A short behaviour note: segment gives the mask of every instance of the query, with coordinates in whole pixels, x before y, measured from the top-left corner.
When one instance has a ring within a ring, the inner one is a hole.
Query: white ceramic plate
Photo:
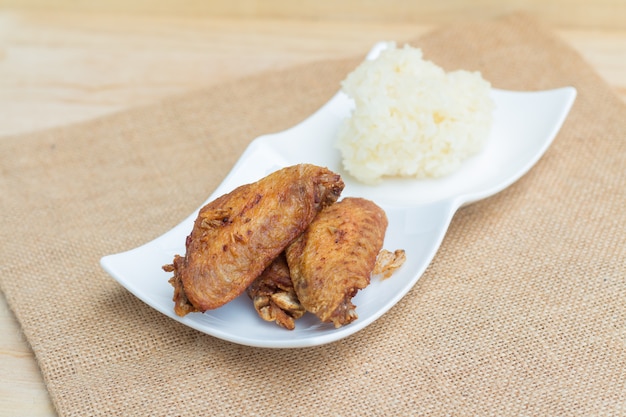
[[[349,325],[336,329],[331,324],[322,324],[310,313],[296,321],[296,330],[288,331],[259,318],[249,298],[244,294],[221,308],[203,313],[193,313],[181,318],[173,312],[173,289],[167,281],[172,276],[160,268],[170,262],[175,254],[185,255],[185,237],[190,233],[197,210],[177,226],[151,242],[129,251],[103,257],[100,264],[108,273],[133,294],[158,311],[188,326],[218,338],[249,346],[276,348],[293,348],[320,345],[344,338],[366,327],[395,305],[416,283],[436,253],[454,214],[459,207],[492,195],[510,185],[530,169],[547,149],[560,128],[574,101],[576,92],[571,86],[548,91],[526,92],[491,91],[496,105],[493,130],[485,150],[463,164],[459,171],[447,177],[433,180],[386,180],[378,186],[367,186],[354,181],[341,167],[339,154],[333,145],[340,120],[349,115],[352,103],[340,92],[318,111],[300,124],[284,132],[260,137],[253,141],[221,185],[207,198],[208,202],[242,184],[255,181],[279,168],[300,163],[311,163],[327,167],[341,174],[346,185],[342,196],[359,196],[373,200],[386,211],[389,221],[384,247],[392,251],[399,248],[406,249],[407,262],[388,280],[375,279],[353,299],[359,318]]]

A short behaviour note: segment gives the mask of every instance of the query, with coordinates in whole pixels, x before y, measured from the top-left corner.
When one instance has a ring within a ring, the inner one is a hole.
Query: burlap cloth
[[[57,411],[64,416],[106,415],[345,416],[359,415],[538,416],[574,416],[626,415],[626,107],[580,56],[531,17],[514,14],[495,20],[444,27],[413,41],[429,58],[448,69],[477,69],[499,89],[530,90],[573,85],[580,92],[571,113],[551,148],[531,172],[503,193],[458,211],[437,257],[413,290],[392,310],[368,328],[342,341],[315,348],[285,350],[257,349],[224,342],[181,325],[148,307],[116,283],[99,266],[100,256],[132,248],[162,234],[192,212],[220,182],[252,138],[292,126],[323,104],[338,88],[338,83],[363,57],[311,65],[249,78],[84,124],[0,140],[2,225],[1,287],[33,349]]]

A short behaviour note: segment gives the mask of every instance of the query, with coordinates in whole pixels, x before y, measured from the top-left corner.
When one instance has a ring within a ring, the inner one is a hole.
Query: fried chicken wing
[[[174,287],[175,312],[181,316],[194,311],[202,312],[222,306],[242,293],[285,248],[291,242],[302,233],[321,209],[337,200],[344,186],[340,176],[325,168],[307,164],[301,164],[281,169],[254,183],[241,186],[209,203],[200,209],[192,230],[186,241],[186,256],[175,256],[172,264],[163,266],[164,270],[175,273],[170,282]]]
[[[306,310],[314,314],[323,322],[331,322],[337,327],[350,323],[358,317],[351,299],[358,291],[369,285],[371,275],[378,254],[382,247],[388,222],[384,211],[373,202],[360,198],[345,198],[339,202],[327,207],[319,213],[303,234],[287,247],[286,254],[293,284],[299,300]]]
[[[253,301],[253,304],[260,317],[267,321],[274,321],[280,326],[290,330],[295,329],[295,320],[299,318],[305,313],[305,309],[300,303],[295,292],[284,252],[279,257],[275,259],[251,285],[247,288],[246,292]]]

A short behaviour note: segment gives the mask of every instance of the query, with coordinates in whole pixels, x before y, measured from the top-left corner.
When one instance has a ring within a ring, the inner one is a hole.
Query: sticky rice
[[[418,178],[441,177],[449,174],[456,170],[464,160],[482,150],[490,134],[494,104],[490,95],[490,83],[482,78],[480,73],[460,70],[447,73],[432,62],[424,60],[421,50],[407,45],[399,49],[392,43],[374,60],[365,61],[346,77],[341,85],[344,92],[354,100],[355,107],[350,116],[340,127],[336,144],[341,153],[344,169],[362,183],[376,184],[386,177],[396,176]]]

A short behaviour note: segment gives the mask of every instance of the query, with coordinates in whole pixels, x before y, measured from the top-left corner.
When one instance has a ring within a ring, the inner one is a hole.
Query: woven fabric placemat
[[[572,85],[579,91],[575,106],[549,151],[525,177],[498,195],[460,210],[431,266],[407,296],[387,314],[365,330],[338,342],[313,348],[277,350],[246,347],[222,341],[183,326],[148,307],[116,283],[99,266],[100,256],[132,248],[161,235],[193,211],[214,190],[252,138],[295,125],[326,101],[363,57],[314,64],[249,78],[78,125],[0,140],[2,260],[0,274],[2,289],[35,354],[56,409],[61,416],[196,416],[200,415],[317,416],[441,415],[452,416],[626,416],[626,107],[581,57],[531,17],[514,14],[498,19],[447,26],[412,41],[429,59],[448,69],[478,70],[497,88],[528,91]]]

